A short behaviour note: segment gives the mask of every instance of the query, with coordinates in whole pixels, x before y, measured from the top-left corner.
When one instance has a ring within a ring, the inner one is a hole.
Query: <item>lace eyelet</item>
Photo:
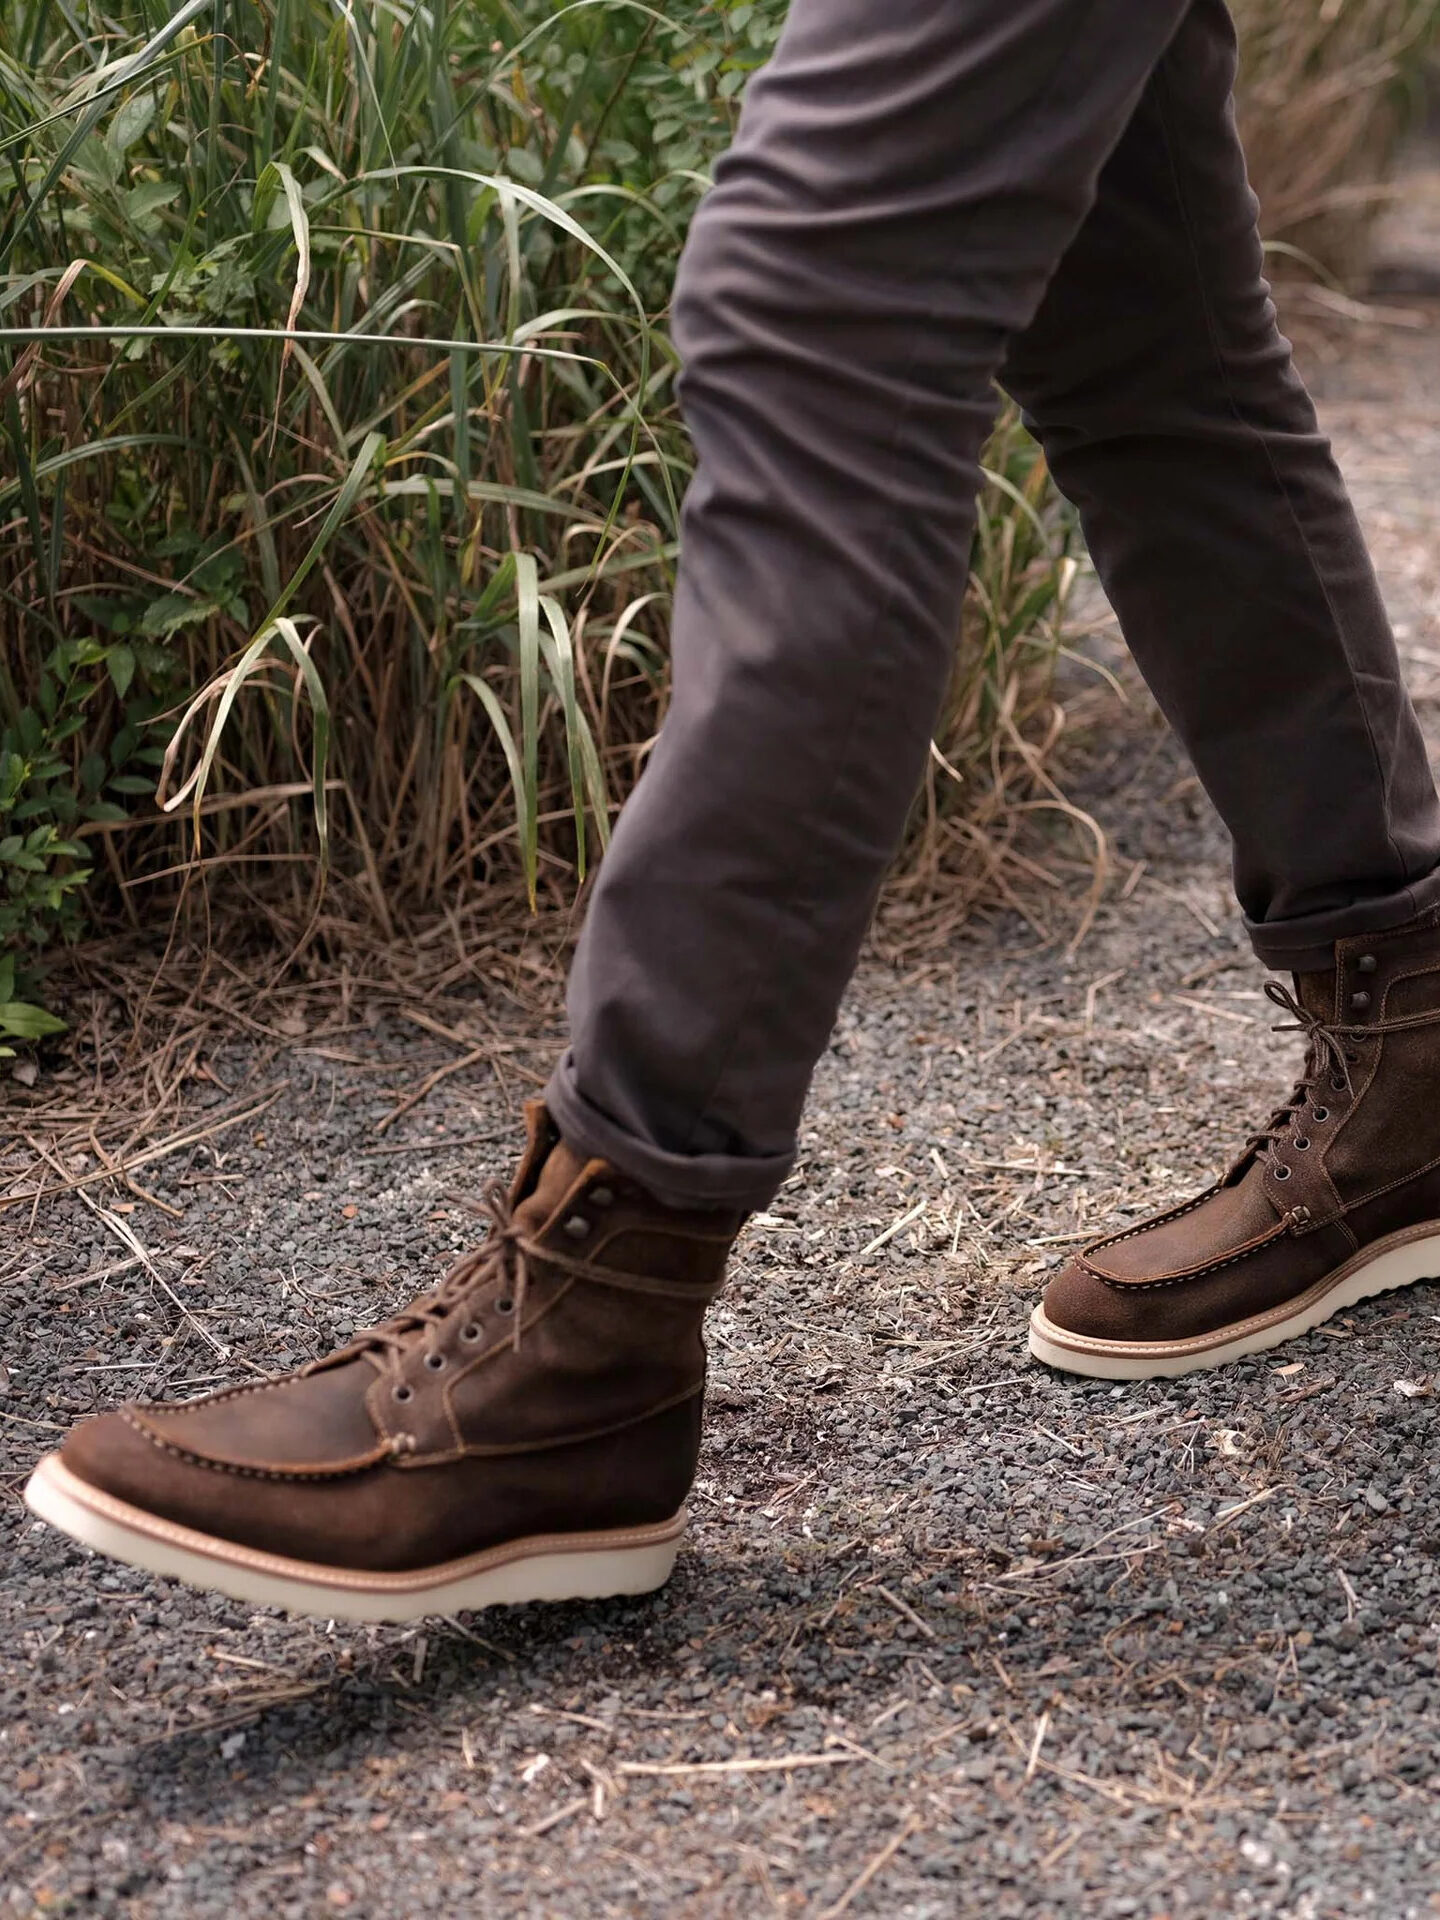
[[[414,1389],[406,1383],[399,1383],[392,1390],[392,1397],[395,1401],[403,1404],[409,1402],[414,1396]]]
[[[606,1209],[613,1204],[615,1197],[613,1189],[603,1186],[599,1186],[590,1190],[587,1197],[592,1204]]]
[[[1305,1151],[1310,1148],[1311,1142],[1308,1137],[1297,1137],[1291,1142],[1295,1149],[1299,1151]]]
[[[1333,1090],[1337,1092],[1343,1092],[1345,1089],[1345,1082],[1341,1079],[1332,1077],[1330,1081],[1330,1085]]]
[[[1288,1180],[1291,1177],[1292,1169],[1282,1164],[1274,1167],[1274,1178],[1278,1181]]]
[[[575,1214],[564,1221],[562,1229],[566,1236],[575,1239],[585,1238],[591,1230],[591,1223],[583,1215]]]
[[[497,1301],[495,1305],[496,1312],[503,1314],[513,1313],[515,1306],[514,1298],[506,1297]]]
[[[1313,1118],[1318,1123],[1322,1123],[1329,1119],[1329,1112],[1327,1108],[1321,1107],[1316,1107],[1313,1111]]]
[[[438,1372],[444,1369],[447,1363],[445,1357],[438,1353],[430,1353],[425,1356],[425,1364],[428,1369]]]
[[[481,1339],[482,1335],[481,1327],[473,1323],[469,1323],[461,1330],[461,1339],[468,1343],[473,1343]]]

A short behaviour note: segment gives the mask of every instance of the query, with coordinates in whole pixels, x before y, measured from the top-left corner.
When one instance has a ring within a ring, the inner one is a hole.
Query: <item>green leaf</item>
[[[586,798],[588,794],[602,848],[608,841],[608,808],[602,768],[587,718],[580,708],[577,695],[573,642],[560,604],[550,595],[540,595],[540,605],[550,628],[549,635],[541,633],[540,642],[550,677],[560,700],[568,755],[572,804],[577,836],[577,876],[583,882],[587,863],[586,824]]]
[[[147,635],[167,637],[188,627],[200,624],[212,616],[216,609],[213,601],[173,592],[160,596],[146,607],[141,619],[141,631]]]
[[[322,865],[329,861],[328,798],[325,779],[329,753],[330,713],[328,698],[323,681],[293,621],[285,616],[275,621],[275,628],[289,650],[305,684],[312,708],[314,728],[314,751],[312,773],[312,798]]]
[[[123,701],[129,690],[134,678],[136,667],[136,657],[132,648],[124,644],[116,644],[108,648],[106,654],[106,665],[112,683],[119,698]]]
[[[14,1038],[33,1041],[67,1031],[67,1022],[28,1002],[10,1000],[0,1004],[0,1031]]]
[[[106,136],[106,144],[111,155],[118,159],[142,139],[155,117],[158,103],[153,88],[145,88],[122,101],[113,118]]]
[[[490,721],[501,746],[509,772],[517,816],[517,825],[523,847],[531,842],[535,829],[535,823],[531,812],[522,760],[507,716],[493,688],[478,676],[469,672],[461,672],[457,681],[469,687],[479,699]]]
[[[181,197],[182,188],[179,184],[160,181],[142,183],[122,196],[126,214],[134,224],[142,227],[155,222],[155,215]]]
[[[520,747],[523,771],[525,828],[522,834],[522,859],[531,908],[536,906],[538,871],[538,729],[540,646],[540,604],[537,567],[533,555],[517,553],[514,557],[518,604],[521,723]]]

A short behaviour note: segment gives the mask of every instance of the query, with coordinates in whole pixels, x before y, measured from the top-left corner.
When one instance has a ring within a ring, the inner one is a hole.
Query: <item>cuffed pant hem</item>
[[[1274,922],[1256,923],[1246,917],[1245,926],[1255,952],[1264,965],[1276,971],[1304,972],[1328,970],[1335,964],[1334,949],[1336,941],[1392,930],[1425,913],[1440,908],[1440,869],[1396,892],[1321,913]]]
[[[550,1114],[567,1145],[576,1152],[606,1160],[642,1185],[651,1196],[668,1206],[752,1211],[763,1208],[772,1200],[794,1164],[794,1154],[747,1158],[716,1154],[688,1155],[673,1153],[634,1137],[584,1099],[575,1084],[573,1063],[568,1053],[555,1068],[544,1097]]]

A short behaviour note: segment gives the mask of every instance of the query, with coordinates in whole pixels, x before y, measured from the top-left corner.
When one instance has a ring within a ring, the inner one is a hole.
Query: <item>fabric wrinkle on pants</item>
[[[1017,393],[1081,519],[1129,643],[1233,834],[1238,891],[1262,958],[1292,966],[1339,935],[1397,923],[1440,898],[1440,810],[1375,583],[1350,506],[1274,321],[1231,111],[1234,32],[1218,0],[796,0],[773,62],[752,84],[736,142],[695,218],[676,290],[674,328],[698,467],[686,504],[673,632],[673,702],[646,772],[621,816],[592,898],[570,985],[571,1044],[546,1095],[564,1136],[676,1204],[765,1205],[790,1168],[801,1107],[914,796],[955,655],[984,441],[1000,376]]]

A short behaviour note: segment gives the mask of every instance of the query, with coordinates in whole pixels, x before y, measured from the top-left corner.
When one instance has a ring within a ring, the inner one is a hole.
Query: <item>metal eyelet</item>
[[[1378,968],[1378,958],[1372,954],[1365,954],[1358,957],[1356,963],[1356,970],[1362,974],[1374,974]]]
[[[1333,1090],[1337,1092],[1343,1092],[1345,1089],[1345,1082],[1341,1079],[1332,1076],[1330,1081],[1330,1085]]]
[[[573,1239],[579,1239],[587,1236],[591,1229],[591,1223],[583,1215],[575,1214],[568,1218],[563,1224],[562,1231],[569,1237]]]
[[[430,1353],[425,1356],[425,1364],[428,1369],[438,1372],[444,1369],[447,1363],[445,1357],[438,1353]]]
[[[469,1344],[479,1341],[482,1337],[482,1329],[478,1324],[470,1323],[461,1330],[461,1339]]]
[[[392,1397],[395,1401],[403,1404],[414,1398],[414,1389],[406,1383],[399,1383],[392,1390]]]
[[[603,1208],[611,1206],[614,1202],[615,1196],[613,1189],[602,1186],[591,1189],[587,1197],[592,1204]]]
[[[505,1314],[513,1313],[515,1306],[515,1302],[513,1298],[507,1296],[497,1301],[494,1308],[498,1313]]]
[[[1308,1137],[1298,1137],[1292,1140],[1293,1147],[1297,1150],[1302,1151],[1308,1150],[1311,1146],[1311,1142]]]
[[[1329,1112],[1327,1108],[1321,1107],[1316,1107],[1313,1111],[1313,1119],[1318,1123],[1322,1123],[1329,1119]]]
[[[1292,1171],[1289,1167],[1282,1164],[1278,1165],[1274,1168],[1274,1177],[1277,1181],[1288,1180],[1291,1176]]]

